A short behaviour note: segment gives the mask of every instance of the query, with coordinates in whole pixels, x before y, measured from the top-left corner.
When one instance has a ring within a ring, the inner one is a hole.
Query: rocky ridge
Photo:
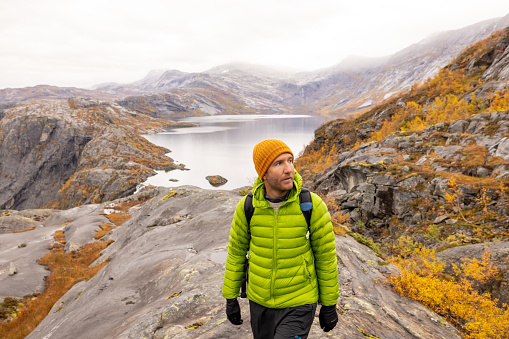
[[[0,207],[4,209],[27,209],[48,206],[67,208],[92,201],[97,202],[113,199],[132,194],[138,184],[145,181],[148,176],[155,174],[155,169],[168,170],[181,168],[165,155],[169,150],[151,144],[139,133],[153,133],[178,124],[157,120],[131,111],[112,103],[89,98],[72,98],[65,102],[52,102],[18,106],[5,110],[5,116],[0,121]]]
[[[367,143],[354,150],[341,153],[336,164],[331,166],[322,174],[318,174],[307,184],[313,189],[327,195],[339,203],[341,213],[348,215],[350,229],[373,239],[387,250],[401,237],[408,236],[418,242],[440,251],[453,246],[486,243],[487,247],[493,242],[507,249],[509,245],[509,201],[505,188],[495,185],[486,178],[500,179],[509,178],[509,112],[481,113],[471,118],[433,126],[417,133],[395,133],[380,141]],[[503,277],[499,285],[492,287],[492,295],[503,303],[509,303],[508,285],[509,281],[509,267],[506,254],[500,255],[496,261]],[[447,193],[452,194],[452,188],[457,189],[457,206],[450,206],[445,197]],[[462,219],[456,208],[474,213]],[[335,124],[331,124],[316,132],[318,136]],[[457,187],[451,187],[452,179],[458,180]],[[483,255],[480,249],[477,254],[478,259]]]
[[[309,187],[320,192],[336,205],[334,213],[349,219],[346,223],[350,230],[369,238],[389,256],[402,238],[438,251],[438,256],[447,260],[447,274],[455,275],[450,264],[462,262],[466,258],[481,258],[486,249],[492,253],[492,260],[499,270],[499,277],[488,286],[480,286],[480,292],[488,292],[502,304],[509,303],[508,287],[509,279],[507,250],[509,246],[509,188],[509,110],[495,110],[490,106],[497,97],[506,97],[509,62],[509,33],[506,29],[494,38],[470,48],[449,64],[444,73],[451,71],[462,72],[465,83],[474,83],[479,77],[485,81],[466,92],[459,92],[449,98],[476,104],[485,111],[457,120],[450,119],[416,131],[401,131],[399,126],[386,137],[369,141],[389,121],[409,105],[420,105],[419,113],[407,116],[401,123],[432,113],[435,97],[431,88],[423,86],[402,94],[354,119],[340,119],[329,122],[315,131],[315,139],[306,149],[303,155],[335,152],[334,164],[316,174],[309,168],[302,168],[301,172]]]

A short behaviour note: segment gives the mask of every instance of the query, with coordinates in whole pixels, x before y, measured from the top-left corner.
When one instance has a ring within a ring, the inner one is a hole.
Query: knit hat
[[[293,154],[290,148],[283,142],[279,140],[272,139],[268,139],[261,142],[256,145],[253,150],[253,161],[260,180],[266,172],[269,167],[276,158],[280,155],[284,153],[288,153]]]

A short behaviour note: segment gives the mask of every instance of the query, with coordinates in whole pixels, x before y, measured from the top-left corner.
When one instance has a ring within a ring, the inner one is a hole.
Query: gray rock
[[[347,165],[341,166],[334,172],[334,177],[335,177],[340,187],[348,192],[352,192],[361,184],[366,182],[369,175],[371,175],[371,170],[367,167],[363,165],[357,164],[351,164]]]
[[[342,210],[347,209],[353,210],[359,206],[359,204],[357,200],[352,200],[341,204],[341,208]]]
[[[224,299],[221,292],[230,222],[237,202],[242,198],[237,193],[226,191],[209,191],[183,186],[175,197],[160,201],[167,191],[142,205],[124,225],[119,227],[115,243],[104,250],[99,262],[108,258],[112,260],[93,279],[77,284],[61,298],[43,321],[26,339],[49,337],[53,339],[68,338],[248,338],[252,337],[249,322],[248,300],[239,299],[244,323],[239,326],[232,325],[226,320]],[[384,280],[384,275],[396,271],[395,267],[386,263],[369,249],[350,238],[336,236],[340,276],[339,322],[335,329],[326,334],[320,329],[317,312],[309,337],[365,338],[359,328],[374,336],[386,338],[430,338],[435,337],[460,338],[456,330],[433,312],[416,302],[398,295],[384,285],[376,282]],[[169,226],[148,228],[166,212],[181,215],[189,214],[190,218]]]
[[[387,174],[383,175],[380,175],[373,178],[372,183],[376,185],[391,186],[395,184],[396,183],[396,179],[392,176]]]
[[[434,219],[433,223],[435,224],[439,224],[443,222],[448,219],[449,219],[449,216],[445,215],[441,215],[443,216],[440,216]]]
[[[491,113],[479,113],[470,118],[472,120],[478,120],[476,121],[485,120],[491,120]]]
[[[415,187],[421,183],[425,182],[425,181],[421,176],[417,175],[413,175],[409,177],[404,179],[399,182],[398,182],[397,186],[405,189],[410,190],[414,189]]]
[[[400,170],[401,172],[406,173],[410,172],[410,167],[405,165],[406,166],[403,166]]]
[[[10,262],[9,264],[8,275],[11,276],[17,273],[17,270],[13,262]]]
[[[471,120],[471,122],[465,132],[467,134],[472,134],[479,133],[482,129],[482,128],[488,124],[488,122],[486,121],[481,121]]]
[[[505,48],[505,51],[500,55],[496,57],[494,61],[484,73],[483,72],[482,79],[485,80],[491,80],[496,79],[503,83],[505,81],[509,80],[509,55],[508,48]]]
[[[394,191],[393,187],[389,186],[378,186],[376,191],[375,198],[375,202],[374,207],[372,211],[373,216],[381,219],[393,215],[394,195]]]
[[[426,156],[422,156],[422,157],[418,159],[418,160],[415,164],[419,166],[422,165],[424,165],[428,159]]]
[[[105,216],[101,215],[95,215],[94,214],[90,215],[84,216],[76,220],[65,226],[64,231],[66,238],[65,250],[67,253],[75,251],[82,247],[84,245],[89,243],[94,242],[94,237],[102,224],[109,223],[109,220]]]
[[[0,124],[0,133],[6,136],[0,144],[0,193],[0,209],[16,209],[39,208],[43,207],[52,201],[57,195],[59,190],[72,174],[77,170],[79,158],[84,147],[91,138],[81,131],[67,126],[63,120],[45,117],[23,116]]]
[[[490,175],[490,171],[486,168],[481,166],[477,166],[477,167],[466,169],[463,173],[470,176],[479,177],[489,177]]]
[[[31,229],[40,225],[40,223],[29,218],[22,216],[19,212],[15,211],[9,211],[7,216],[3,212],[0,218],[0,234],[24,231]]]
[[[502,158],[505,161],[509,161],[509,138],[505,137],[506,138],[501,139],[495,152],[493,156],[497,156]]]
[[[468,125],[469,124],[467,121],[463,120],[458,120],[453,122],[449,125],[448,132],[451,133],[463,133],[463,132]]]
[[[396,189],[392,192],[394,193],[393,198],[393,204],[392,209],[394,214],[398,216],[399,219],[412,214],[412,208],[409,203],[415,200],[418,197],[415,193],[400,189]]]
[[[221,186],[227,183],[228,180],[225,178],[219,175],[216,175],[212,176],[207,176],[206,179],[212,186],[217,187]]]
[[[499,165],[495,167],[491,175],[497,178],[502,178],[509,177],[509,168],[506,167],[508,166],[503,165]]]
[[[449,147],[441,146],[437,146],[432,149],[439,158],[461,160],[463,157],[463,155],[459,153],[462,152],[465,148],[461,146],[447,146]]]

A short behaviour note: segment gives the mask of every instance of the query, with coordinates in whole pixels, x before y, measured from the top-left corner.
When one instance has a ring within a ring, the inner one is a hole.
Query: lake
[[[175,187],[183,185],[191,185],[208,189],[232,189],[252,185],[257,176],[252,159],[252,152],[255,145],[259,142],[266,139],[278,139],[283,141],[289,146],[296,157],[314,139],[314,130],[329,119],[319,116],[295,115],[290,116],[274,115],[217,115],[204,117],[193,117],[178,120],[198,123],[200,127],[181,128],[169,130],[158,134],[142,135],[148,140],[157,145],[165,147],[172,151],[168,154],[176,163],[185,165],[188,170],[158,171],[157,175],[150,177],[145,184],[168,187]],[[228,180],[226,184],[215,188],[205,178],[212,175],[220,175]]]

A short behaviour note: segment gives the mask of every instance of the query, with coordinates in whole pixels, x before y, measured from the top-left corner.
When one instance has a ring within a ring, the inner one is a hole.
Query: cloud
[[[200,72],[215,66],[234,61],[310,70],[331,66],[338,63],[349,54],[379,56],[391,54],[438,31],[460,28],[487,19],[509,14],[508,1],[488,0],[481,4],[477,1],[447,1],[430,0],[425,2],[362,0],[349,2],[332,0],[257,0],[188,0],[184,1],[166,0],[123,1],[117,0],[18,0],[0,2],[0,88],[30,86],[42,83],[64,86],[88,87],[96,83],[112,81],[129,82],[142,78],[151,69],[177,69],[189,72]]]

